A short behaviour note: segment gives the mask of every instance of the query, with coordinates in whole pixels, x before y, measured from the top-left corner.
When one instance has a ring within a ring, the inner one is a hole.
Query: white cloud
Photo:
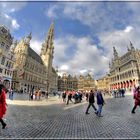
[[[12,19],[12,25],[14,29],[18,29],[20,26],[15,19]]]
[[[5,1],[1,2],[0,9],[0,23],[6,26],[10,29],[11,33],[13,30],[17,30],[21,27],[20,26],[17,20],[18,19],[15,19],[12,15],[11,17],[11,13],[14,13],[18,11],[23,8],[26,4],[26,2],[6,2],[8,1],[4,2]]]
[[[46,9],[46,13],[48,13],[50,12],[52,16],[49,16],[55,18],[62,16],[60,17],[68,18],[74,20],[80,21],[83,24],[88,26],[93,29],[94,27],[94,30],[97,29],[97,32],[101,32],[104,30],[113,30],[117,23],[122,25],[128,23],[129,20],[131,20],[131,17],[128,16],[129,8],[127,5],[127,3],[123,2],[122,4],[119,2],[110,2],[106,3],[102,2],[74,2],[76,3],[70,2],[62,2],[61,4],[57,5],[50,5],[50,7]],[[123,9],[122,7],[123,4]],[[123,14],[120,14],[121,13]]]
[[[40,41],[36,39],[32,39],[30,43],[31,48],[37,53],[40,54],[41,50],[42,41]]]
[[[14,12],[21,10],[24,6],[25,7],[27,3],[25,2],[17,2],[19,1],[15,2],[17,1],[13,2],[9,2],[11,1],[7,2],[8,1],[5,2],[3,1],[2,3],[1,1],[0,10],[1,11],[5,13],[9,13]]]
[[[5,18],[10,19],[10,16],[6,14],[4,14]]]
[[[87,37],[83,37],[79,38],[74,36],[68,35],[63,38],[59,38],[55,40],[55,42],[54,47],[55,45],[54,54],[55,52],[54,59],[54,65],[58,66],[58,67],[60,74],[62,71],[65,72],[75,75],[76,74],[84,73],[85,74],[89,73],[95,76],[95,78],[99,77],[99,76],[103,75],[108,71],[106,71],[108,68],[108,58],[102,54],[102,50],[101,50],[95,45],[90,42],[92,42],[91,38]],[[64,66],[65,65],[67,66]]]
[[[7,26],[11,29],[15,29],[15,30],[19,29],[20,26],[17,22],[17,20],[11,17],[7,14],[1,14],[1,17],[0,22],[1,20],[3,24]]]
[[[128,33],[134,28],[131,26],[127,26],[125,30],[123,31],[127,33]]]
[[[140,28],[136,27],[138,28],[131,26],[125,26],[127,27],[123,30],[115,30],[111,32],[104,32],[100,34],[99,33],[100,46],[103,46],[104,50],[104,54],[106,53],[111,61],[112,57],[113,57],[113,46],[115,46],[117,51],[118,51],[119,56],[121,56],[127,52],[127,47],[131,48],[130,47],[130,40],[133,43],[134,47],[140,49],[140,42],[139,38],[140,34],[140,30],[136,30]]]
[[[57,18],[56,10],[59,8],[57,5],[55,5],[49,8],[49,9],[45,11],[45,14],[50,18]]]
[[[63,65],[59,68],[61,69],[59,70],[66,71],[69,69],[68,65]]]
[[[16,11],[15,8],[13,8],[9,11],[11,12],[15,12]]]
[[[56,5],[50,5],[50,7],[46,9],[45,13],[48,17],[53,18],[58,18],[60,16],[65,16],[67,18],[79,20],[81,22],[87,25],[91,25],[92,23],[92,21],[90,21],[94,18],[92,18],[93,14],[92,14],[93,9],[89,8],[90,4],[88,4],[81,2],[72,3],[74,2],[62,3],[64,2],[60,3],[59,5],[54,4]],[[87,20],[82,20],[85,19]],[[87,15],[88,13],[88,17]]]
[[[79,73],[83,74],[87,72],[87,69],[84,69],[79,71],[81,72]]]

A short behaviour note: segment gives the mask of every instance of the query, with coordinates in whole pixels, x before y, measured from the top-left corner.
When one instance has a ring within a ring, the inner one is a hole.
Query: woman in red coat
[[[3,118],[2,120],[3,116],[6,112],[6,97],[4,87],[1,83],[0,86],[0,121],[2,125],[2,129],[5,129],[6,125],[6,124],[3,120]]]
[[[135,92],[134,95],[134,99],[135,101],[134,106],[132,110],[132,113],[135,113],[135,110],[139,104],[140,107],[140,87],[138,87]]]

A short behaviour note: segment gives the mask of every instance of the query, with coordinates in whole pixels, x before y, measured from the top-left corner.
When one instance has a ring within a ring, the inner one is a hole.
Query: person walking
[[[91,89],[89,96],[89,101],[88,99],[89,103],[89,104],[86,110],[85,114],[90,114],[88,111],[91,105],[95,111],[96,114],[97,112],[97,110],[94,104],[95,100],[94,99],[94,93]]]
[[[35,90],[34,95],[34,99],[37,100],[38,90]]]
[[[29,95],[29,100],[33,100],[33,92],[34,94],[33,90],[34,89],[30,90]]]
[[[11,89],[12,101],[14,98],[14,92],[12,88]]]
[[[0,84],[0,121],[2,125],[2,129],[6,129],[5,128],[7,124],[3,121],[3,117],[6,112],[6,97],[4,89],[4,85]]]
[[[122,89],[122,97],[125,97],[125,89]]]
[[[11,100],[11,93],[10,88],[8,91],[9,95],[9,99]]]
[[[98,107],[97,114],[99,117],[104,117],[101,115],[103,104],[104,106],[104,101],[101,91],[98,91],[96,95],[97,99],[97,103]]]
[[[74,96],[75,102],[74,104],[78,103],[79,93],[77,91]]]
[[[62,95],[63,102],[66,102],[66,92],[63,92]]]
[[[41,98],[41,91],[42,90],[38,89],[37,96],[38,96],[38,100],[42,99]]]
[[[73,104],[72,98],[72,94],[73,93],[69,92],[67,102],[67,106],[69,103],[70,100]]]
[[[136,109],[139,104],[140,107],[140,87],[138,87],[135,92],[134,95],[134,106],[131,112],[132,113],[134,114]]]
[[[89,95],[90,94],[86,93],[86,100],[88,103],[88,99]]]

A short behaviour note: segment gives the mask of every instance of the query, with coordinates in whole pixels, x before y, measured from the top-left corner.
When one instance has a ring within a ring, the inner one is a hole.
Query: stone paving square
[[[89,109],[90,114],[85,116],[85,111],[88,104],[85,99],[81,102],[83,103],[75,104],[70,103],[69,105],[64,104],[61,99],[58,98],[58,96],[54,97],[50,97],[46,102],[45,98],[40,101],[29,101],[27,96],[23,95],[15,95],[15,99],[12,101],[7,99],[8,104],[7,113],[5,117],[6,121],[8,127],[4,130],[0,129],[0,138],[140,138],[140,108],[138,107],[135,114],[131,114],[131,110],[133,106],[133,98],[130,94],[124,98],[114,98],[106,99],[106,103],[102,110],[103,117],[100,118],[96,116],[92,108]]]

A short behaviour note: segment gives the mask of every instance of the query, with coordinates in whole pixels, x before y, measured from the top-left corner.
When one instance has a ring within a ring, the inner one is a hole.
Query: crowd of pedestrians
[[[31,90],[29,93],[29,100],[36,100],[40,101],[41,100],[41,96],[43,96],[44,98],[44,95],[47,100],[48,98],[48,92],[46,91],[42,91],[39,89],[35,89],[37,90]]]
[[[112,95],[114,98],[125,97],[125,91],[126,93],[125,89],[121,88],[122,89],[113,90],[111,91]]]
[[[83,97],[85,97],[87,102],[89,102],[88,106],[86,110],[85,114],[89,114],[89,108],[92,106],[95,111],[95,114],[100,117],[102,117],[101,112],[102,112],[102,108],[105,102],[104,101],[103,96],[101,91],[95,90],[96,91],[91,90],[90,92],[84,93],[80,92],[76,91],[78,92],[72,91],[66,91],[62,93],[62,98],[64,103],[65,102],[67,106],[71,100],[71,103],[75,103],[73,104],[80,103],[82,101]],[[94,104],[95,102],[95,97],[96,95],[97,106],[98,104],[98,109],[96,108]]]
[[[70,101],[75,104],[78,103],[79,103],[83,100],[82,99],[83,94],[81,92],[69,91],[64,91],[62,94],[62,98],[64,103],[65,101],[68,106],[69,102]]]

